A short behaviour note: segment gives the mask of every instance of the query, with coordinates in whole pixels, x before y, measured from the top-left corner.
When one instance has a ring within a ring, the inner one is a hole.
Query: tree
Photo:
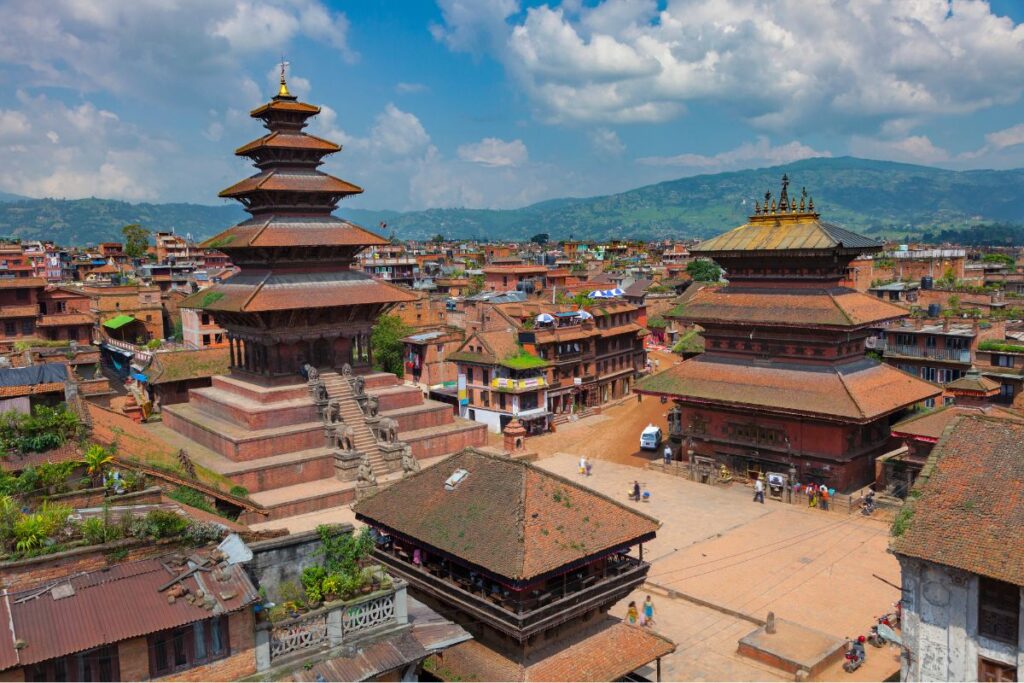
[[[370,340],[374,359],[374,366],[378,369],[402,377],[404,369],[403,360],[403,347],[402,338],[410,334],[411,330],[398,316],[389,315],[379,317],[372,331]]]
[[[146,255],[149,244],[149,239],[150,231],[137,224],[130,224],[124,226],[121,231],[124,238],[124,244],[123,249],[125,254],[131,258],[141,258]]]
[[[699,259],[691,262],[687,265],[686,271],[694,281],[705,282],[717,282],[721,277],[723,271],[719,266],[712,261],[705,259]]]
[[[474,274],[469,278],[469,282],[467,290],[468,295],[471,296],[480,293],[483,289],[485,282],[484,274]]]
[[[435,243],[440,244],[444,242],[445,238],[439,233],[434,236],[431,241]]]
[[[539,245],[545,245],[549,240],[549,233],[538,233],[531,237],[530,241]]]
[[[91,444],[82,457],[82,463],[86,464],[87,472],[95,483],[101,478],[104,468],[112,462],[113,458],[109,452],[99,444]]]

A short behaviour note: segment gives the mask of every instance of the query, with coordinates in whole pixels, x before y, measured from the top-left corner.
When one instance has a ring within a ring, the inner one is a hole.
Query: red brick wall
[[[268,489],[279,488],[334,476],[334,459],[333,454],[296,463],[292,462],[276,465],[263,465],[258,468],[244,472],[237,472],[230,475],[233,482],[243,486],[251,492],[263,491]]]
[[[412,449],[413,455],[418,458],[427,458],[455,452],[471,446],[484,446],[487,442],[487,428],[486,424],[478,423],[460,431],[443,432],[435,435],[428,435],[415,440],[407,440]]]
[[[422,409],[413,412],[391,415],[385,414],[398,422],[400,432],[405,432],[452,423],[454,418],[451,405],[445,404],[432,403],[423,405]]]
[[[302,431],[275,435],[247,441],[234,441],[229,437],[204,428],[180,417],[170,409],[165,409],[163,416],[164,423],[171,429],[235,461],[245,461],[302,450],[321,447],[324,442],[323,429],[321,425]]]
[[[119,542],[105,546],[101,546],[60,557],[43,557],[17,563],[0,563],[0,586],[11,591],[16,591],[34,587],[73,573],[97,570],[108,566],[107,554],[115,550],[129,547],[127,556],[117,562],[129,562],[154,557],[171,551],[174,543],[133,541],[133,543]],[[132,543],[139,544],[132,548]]]
[[[414,406],[422,403],[422,393],[418,387],[404,387],[400,390],[390,391],[387,393],[377,394],[380,400],[379,407],[381,411],[385,411]]]

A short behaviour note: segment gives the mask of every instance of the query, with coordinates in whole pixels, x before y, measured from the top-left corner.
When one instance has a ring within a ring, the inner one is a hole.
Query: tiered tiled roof
[[[436,664],[452,676],[449,680],[534,681],[616,681],[656,659],[676,651],[676,644],[650,630],[609,619],[595,629],[586,631],[565,643],[560,641],[531,655],[524,663],[513,661],[475,640],[465,642],[446,650]]]
[[[907,502],[908,510],[900,513],[910,522],[905,531],[892,540],[891,547],[895,553],[957,568],[1024,587],[1024,477],[1024,460],[1021,456],[1021,445],[1024,441],[1024,423],[980,417],[963,417],[950,427],[932,452],[915,486],[920,496]]]
[[[703,354],[639,381],[636,387],[638,392],[785,412],[791,412],[865,422],[942,393],[939,387],[895,368],[866,359],[840,365],[805,365],[781,362],[743,362],[714,353]]]
[[[733,323],[753,323],[786,327],[799,326],[852,328],[867,326],[904,317],[908,314],[905,309],[859,292],[844,288],[812,290],[804,289],[768,289],[738,286],[703,288],[693,296],[679,313],[685,320],[701,324],[710,322]],[[674,313],[666,316],[676,317]]]
[[[446,460],[386,488],[353,507],[359,519],[382,526],[507,579],[523,581],[554,573],[571,563],[625,548],[653,537],[661,523],[614,500],[526,462],[468,448]],[[452,490],[446,490],[445,481],[459,468],[470,473]]]

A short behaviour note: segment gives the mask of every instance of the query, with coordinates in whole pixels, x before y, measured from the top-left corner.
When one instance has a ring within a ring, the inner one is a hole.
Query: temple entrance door
[[[693,474],[694,480],[700,483],[709,484],[714,484],[714,475],[715,463],[714,459],[700,456],[694,456],[692,460]]]
[[[314,341],[312,354],[313,352],[312,364],[316,367],[333,367],[333,351],[331,341],[327,339],[321,338]]]

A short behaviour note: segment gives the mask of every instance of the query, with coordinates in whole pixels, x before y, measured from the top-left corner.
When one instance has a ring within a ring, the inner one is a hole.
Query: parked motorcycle
[[[871,632],[867,638],[867,641],[876,647],[880,648],[887,644],[901,645],[902,641],[899,635],[887,624],[880,620],[879,623],[871,627]]]
[[[845,654],[845,661],[842,668],[848,673],[851,673],[857,670],[866,660],[866,652],[864,646],[865,636],[861,635],[855,641],[851,641],[850,645]]]

